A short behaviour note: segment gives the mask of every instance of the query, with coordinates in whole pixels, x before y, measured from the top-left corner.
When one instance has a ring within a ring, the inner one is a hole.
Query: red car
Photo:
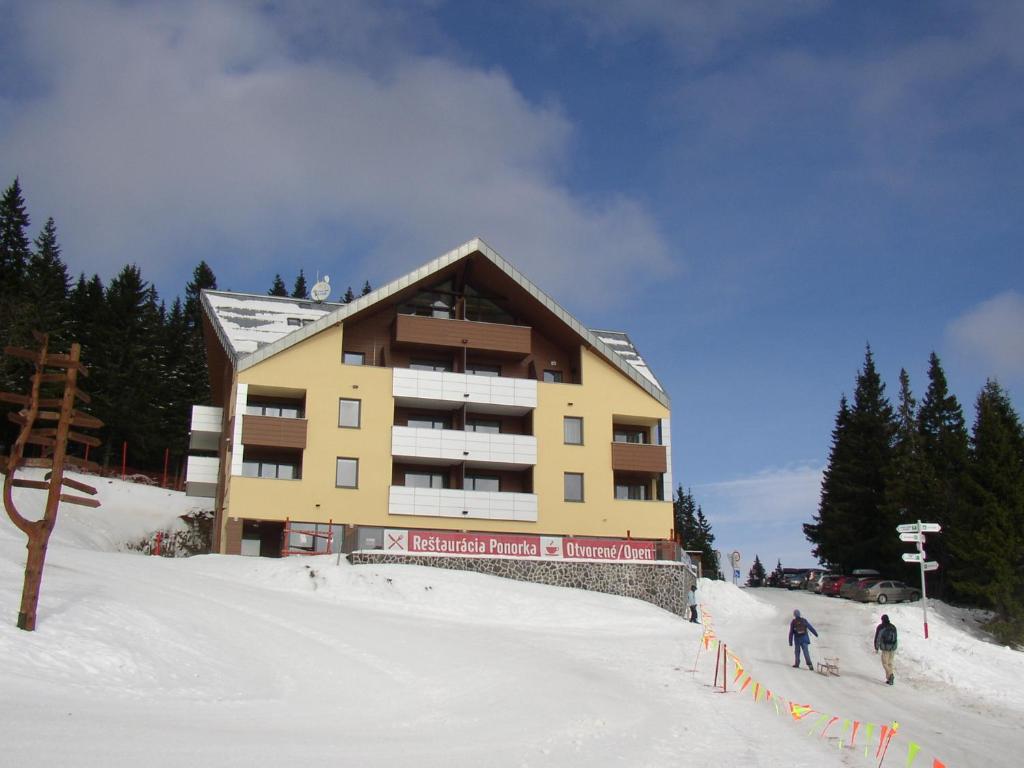
[[[822,585],[821,594],[833,597],[838,597],[843,584],[849,581],[856,580],[858,577],[850,576],[840,576],[828,580]]]

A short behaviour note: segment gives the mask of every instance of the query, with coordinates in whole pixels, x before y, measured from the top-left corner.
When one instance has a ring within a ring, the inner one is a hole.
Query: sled
[[[824,659],[818,662],[817,671],[824,676],[839,676],[839,657],[825,657]]]

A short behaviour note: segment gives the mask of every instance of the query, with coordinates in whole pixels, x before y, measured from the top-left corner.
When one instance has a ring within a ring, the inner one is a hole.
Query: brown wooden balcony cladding
[[[458,348],[467,347],[471,349],[526,357],[531,351],[531,329],[526,326],[500,324],[399,314],[396,319],[396,342],[439,347]]]
[[[614,442],[611,444],[612,456],[612,467],[614,471],[632,472],[654,474],[659,474],[667,471],[667,454],[665,446]]]
[[[242,428],[242,444],[250,446],[258,446],[302,449],[306,448],[307,421],[303,419],[263,416],[244,414]]]

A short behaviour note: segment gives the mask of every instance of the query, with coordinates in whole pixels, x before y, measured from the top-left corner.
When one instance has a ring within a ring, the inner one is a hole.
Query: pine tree
[[[5,191],[0,201],[0,300],[17,293],[24,283],[26,266],[30,255],[28,228],[30,223],[20,185],[19,179],[15,178],[13,182]]]
[[[938,356],[932,351],[929,360],[929,384],[918,414],[918,428],[922,458],[927,468],[927,489],[916,510],[910,509],[912,519],[939,523],[945,531],[960,527],[964,513],[965,495],[964,485],[969,455],[967,430],[962,409],[956,397],[949,393],[946,378]],[[939,563],[939,569],[929,575],[929,583],[934,582],[932,590],[935,595],[950,598],[957,596],[950,591],[947,577],[952,564],[947,545],[950,537],[938,536],[929,541],[929,558]]]
[[[28,236],[29,219],[17,177],[0,198],[0,351],[7,345],[22,346],[34,346],[31,334],[32,329],[29,302],[22,291],[27,278],[26,267],[30,256]],[[30,368],[20,360],[0,354],[0,391],[22,391]],[[5,419],[0,424],[0,452],[16,439],[18,429]]]
[[[364,296],[372,292],[371,286],[368,280],[366,280],[363,285],[361,295]]]
[[[871,349],[867,346],[864,365],[858,375],[852,408],[847,408],[844,398],[837,416],[829,462],[823,482],[821,500],[815,522],[804,526],[805,535],[815,546],[812,551],[822,564],[843,571],[858,567],[878,567],[885,559],[894,534],[891,518],[884,508],[886,480],[892,456],[892,443],[895,432],[895,421],[891,406],[884,394],[884,384],[876,370]]]
[[[698,548],[695,544],[697,530],[696,511],[696,504],[691,492],[685,491],[680,484],[676,490],[673,502],[673,509],[674,527],[677,538],[686,550],[694,550]]]
[[[765,586],[766,573],[762,563],[759,559],[759,556],[755,554],[755,560],[748,574],[747,586],[752,587],[761,587]]]
[[[268,292],[270,296],[284,297],[289,296],[284,282],[280,274],[275,274],[272,286]]]
[[[785,575],[781,561],[782,560],[778,558],[776,567],[770,576],[768,582],[770,587],[779,587],[783,586]]]
[[[711,530],[711,526],[704,514],[700,505],[698,505],[696,516],[696,538],[700,546],[704,573],[718,575],[721,569],[717,552],[714,548],[715,537]]]
[[[911,567],[902,561],[901,555],[906,549],[897,537],[895,526],[918,519],[922,509],[926,506],[931,480],[928,464],[924,460],[918,426],[918,414],[915,399],[911,391],[909,376],[904,368],[900,370],[900,389],[896,414],[896,424],[891,461],[886,474],[886,495],[883,507],[883,525],[891,526],[891,537],[882,539],[883,548],[880,553],[879,568],[881,572],[894,575],[902,572],[907,580],[918,574],[911,572]]]
[[[347,304],[352,302],[356,298],[352,290],[351,286],[349,286],[346,291],[343,297],[342,301]]]
[[[948,539],[951,556],[950,579],[957,593],[995,611],[999,620],[993,628],[1000,636],[1013,635],[1018,643],[1024,630],[1024,429],[1004,390],[995,381],[989,380],[977,398],[975,420],[970,441],[969,465],[966,475],[966,493],[970,511],[959,526],[942,532]]]
[[[193,270],[192,280],[185,286],[185,301],[183,309],[183,340],[186,347],[186,353],[181,361],[183,385],[181,392],[186,401],[179,405],[179,412],[183,421],[182,429],[188,431],[191,405],[205,405],[210,403],[210,385],[203,329],[201,295],[203,290],[217,290],[217,280],[211,267],[203,260]]]
[[[308,297],[308,291],[305,277],[302,269],[300,268],[298,275],[297,275],[291,295],[292,298],[304,299]]]
[[[24,293],[29,300],[25,308],[28,314],[27,321],[30,327],[51,334],[51,342],[60,346],[67,338],[67,300],[70,284],[67,268],[61,258],[61,253],[56,234],[56,227],[53,219],[49,218],[35,241],[35,250],[31,255],[26,269],[27,277]]]

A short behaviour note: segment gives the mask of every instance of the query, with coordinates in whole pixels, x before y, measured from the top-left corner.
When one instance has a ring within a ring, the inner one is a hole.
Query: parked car
[[[820,594],[828,595],[832,585],[843,577],[838,574],[827,574],[820,579],[814,589],[814,591]]]
[[[918,589],[911,587],[900,581],[882,580],[873,583],[858,593],[857,598],[864,602],[877,602],[882,604],[907,600],[914,601],[920,599],[921,595]]]
[[[858,594],[869,586],[882,580],[882,577],[876,577],[860,578],[852,577],[850,581],[845,582],[841,587],[839,596],[845,599],[857,599]]]
[[[801,588],[802,582],[807,572],[798,572],[796,573],[791,573],[786,575],[783,582],[788,590],[792,590]]]
[[[843,584],[855,578],[851,576],[836,576],[835,578],[831,579],[822,587],[821,594],[833,597],[838,597]]]
[[[821,581],[825,576],[830,575],[828,572],[821,570],[810,570],[803,580],[802,587],[807,590],[816,592],[820,590],[820,585]]]

